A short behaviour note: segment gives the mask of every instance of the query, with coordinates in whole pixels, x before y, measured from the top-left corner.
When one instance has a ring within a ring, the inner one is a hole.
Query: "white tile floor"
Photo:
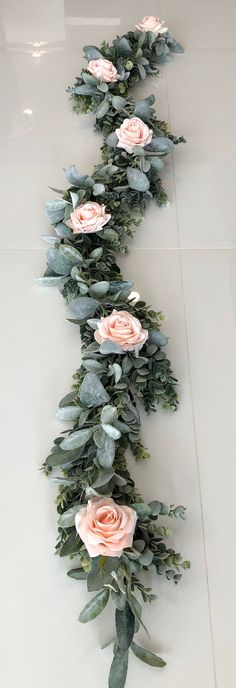
[[[3,656],[0,684],[5,688],[62,688],[66,685],[104,688],[111,650],[100,651],[97,644],[110,636],[110,613],[83,629],[76,618],[86,599],[85,587],[66,578],[67,563],[53,556],[56,527],[53,489],[37,470],[60,426],[54,415],[58,400],[67,391],[81,355],[77,330],[65,322],[65,309],[60,296],[54,291],[38,289],[34,281],[44,266],[44,250],[39,236],[47,231],[42,205],[51,193],[46,187],[64,185],[63,167],[75,161],[85,173],[99,160],[99,137],[91,133],[91,119],[74,117],[64,91],[82,66],[82,44],[112,40],[116,33],[122,33],[146,13],[162,15],[187,51],[161,70],[161,78],[145,84],[141,93],[155,92],[160,114],[169,120],[174,131],[187,136],[189,145],[179,148],[164,175],[172,206],[164,210],[150,208],[122,268],[146,299],[169,315],[165,329],[170,337],[169,353],[180,381],[181,406],[177,414],[143,419],[143,436],[154,457],[148,467],[132,467],[138,485],[148,499],[156,497],[187,504],[188,522],[175,524],[175,543],[192,561],[192,568],[178,588],[152,581],[160,599],[146,614],[154,649],[167,658],[168,666],[162,674],[131,660],[127,688],[144,685],[166,688],[236,688],[235,526],[235,428],[236,384],[235,354],[236,334],[236,277],[235,188],[236,155],[235,120],[236,6],[234,0],[182,0],[177,4],[170,0],[126,2],[59,0],[2,0],[0,27],[0,71],[2,103],[0,135],[1,208],[0,261],[2,342],[1,405],[2,430],[1,551],[1,624]],[[34,41],[46,41],[41,57],[32,57]],[[32,115],[23,114],[25,109],[32,109]]]

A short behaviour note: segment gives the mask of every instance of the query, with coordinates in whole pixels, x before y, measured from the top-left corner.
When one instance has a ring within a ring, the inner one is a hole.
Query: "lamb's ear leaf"
[[[131,188],[138,191],[145,192],[149,189],[150,184],[148,178],[144,173],[137,169],[131,168],[133,167],[128,167],[127,170],[127,177],[128,183],[130,187]]]
[[[69,305],[69,310],[75,318],[78,318],[78,320],[83,320],[87,319],[92,318],[100,304],[98,300],[91,298],[87,296],[80,296],[72,300]]]
[[[135,617],[127,601],[123,610],[116,609],[115,617],[116,629],[117,638],[120,650],[123,652],[127,651],[130,646],[133,639],[135,627]]]
[[[115,651],[109,674],[108,684],[109,688],[124,688],[126,681],[127,674],[128,668],[128,651],[123,652],[118,648],[116,648]]]
[[[79,393],[79,397],[82,404],[87,407],[95,407],[100,406],[107,403],[110,399],[110,398],[98,376],[93,372],[88,372],[84,377],[83,381],[80,387]]]

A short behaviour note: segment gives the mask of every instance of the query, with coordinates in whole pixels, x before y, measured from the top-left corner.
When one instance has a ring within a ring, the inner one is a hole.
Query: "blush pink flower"
[[[127,311],[120,311],[114,310],[109,316],[100,318],[97,324],[97,329],[94,333],[95,340],[99,343],[109,340],[114,342],[121,346],[124,351],[131,351],[137,349],[141,349],[145,342],[148,336],[148,330],[142,328],[141,322]]]
[[[133,117],[129,119],[127,117],[121,125],[119,129],[116,129],[116,134],[119,140],[118,139],[117,147],[125,149],[128,153],[132,153],[134,146],[139,147],[145,146],[151,142],[153,131],[138,117]]]
[[[168,29],[165,25],[165,21],[160,21],[159,17],[151,16],[146,16],[134,27],[138,30],[144,32],[148,32],[148,31],[162,35],[168,31]]]
[[[77,207],[71,214],[70,219],[66,223],[72,230],[74,234],[83,233],[92,233],[97,232],[102,230],[104,225],[110,220],[111,216],[110,214],[106,214],[106,205],[101,205],[96,202],[87,202]]]
[[[92,60],[88,62],[88,70],[99,82],[113,83],[118,81],[119,77],[118,73],[116,68],[111,61],[103,58]]]
[[[87,506],[79,511],[75,517],[75,528],[86,547],[90,557],[95,557],[99,555],[110,557],[120,557],[124,549],[132,546],[133,540],[133,536],[137,519],[137,515],[134,509],[124,505],[119,505],[114,502],[112,498],[95,498],[88,501]]]

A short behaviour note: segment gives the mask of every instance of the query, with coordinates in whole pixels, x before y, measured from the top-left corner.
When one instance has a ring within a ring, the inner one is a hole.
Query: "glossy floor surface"
[[[88,596],[84,586],[66,578],[67,562],[52,556],[56,534],[55,491],[38,470],[61,426],[54,416],[58,401],[69,389],[72,375],[81,358],[77,329],[65,321],[65,309],[59,293],[37,287],[35,281],[44,268],[45,256],[41,235],[49,232],[42,204],[52,195],[47,186],[64,186],[63,167],[75,162],[85,174],[100,159],[100,139],[92,131],[92,118],[78,118],[73,115],[65,90],[82,68],[82,44],[99,44],[132,27],[145,14],[159,14],[187,51],[161,70],[161,77],[138,87],[137,95],[155,93],[159,115],[169,121],[174,132],[185,135],[189,143],[177,149],[173,163],[169,161],[164,175],[171,202],[170,208],[159,210],[151,206],[121,267],[147,301],[168,315],[165,330],[170,338],[168,350],[180,382],[180,410],[173,416],[160,413],[143,421],[143,437],[153,456],[151,463],[131,468],[146,500],[156,498],[187,505],[188,521],[174,524],[174,543],[193,563],[178,587],[153,579],[158,601],[143,612],[150,631],[151,642],[140,633],[140,639],[167,659],[168,667],[162,671],[152,669],[131,658],[127,687],[172,688],[236,688],[235,478],[236,400],[236,258],[235,197],[236,147],[235,126],[236,0],[183,0],[130,1],[86,0],[2,0],[0,30],[1,125],[0,129],[1,215],[0,249],[1,313],[1,484],[1,610],[2,651],[1,684],[5,688],[51,688],[104,687],[112,650],[98,647],[112,635],[110,612],[83,628],[76,619]]]

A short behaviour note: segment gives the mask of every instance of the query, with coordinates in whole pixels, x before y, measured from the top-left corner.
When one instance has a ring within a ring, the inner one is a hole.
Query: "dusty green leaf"
[[[166,666],[166,662],[162,659],[153,653],[145,649],[137,644],[133,642],[132,641],[131,648],[136,657],[145,663],[151,666],[156,667],[162,668]]]
[[[79,616],[79,621],[82,623],[86,623],[96,618],[103,610],[107,604],[109,597],[109,589],[105,588],[99,592],[96,596],[89,601],[82,611]]]
[[[66,450],[73,450],[81,447],[85,445],[90,439],[92,435],[92,431],[91,427],[86,429],[82,429],[74,432],[70,434],[67,438],[63,440],[60,446],[63,451]]]
[[[128,652],[123,652],[118,648],[116,648],[110,670],[109,675],[108,684],[109,688],[124,688],[125,686],[127,674],[128,666]]]

